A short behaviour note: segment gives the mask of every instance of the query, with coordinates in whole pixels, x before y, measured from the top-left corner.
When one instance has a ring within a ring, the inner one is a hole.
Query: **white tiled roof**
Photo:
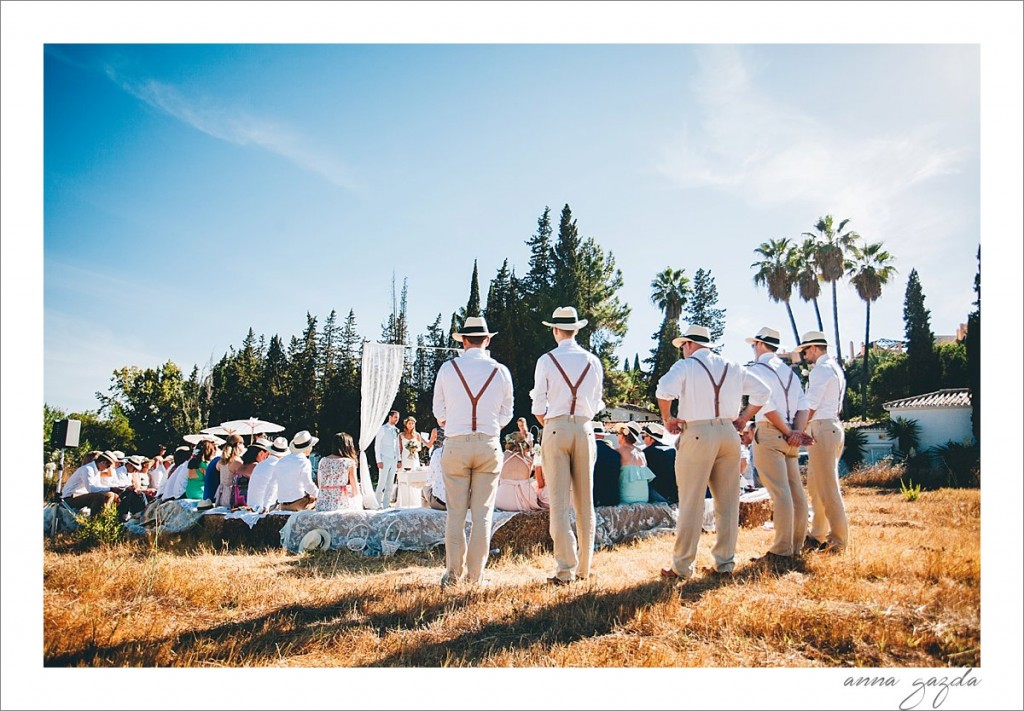
[[[968,388],[955,388],[953,389],[944,389],[929,393],[884,403],[883,408],[888,411],[893,409],[918,408],[948,408],[971,407],[970,394]]]

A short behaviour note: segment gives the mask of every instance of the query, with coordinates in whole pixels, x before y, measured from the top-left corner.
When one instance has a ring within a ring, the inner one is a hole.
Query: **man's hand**
[[[383,469],[383,462],[378,461],[376,464],[378,469]]]
[[[806,435],[800,432],[794,431],[796,430],[791,430],[790,433],[786,439],[787,443],[791,446],[799,446],[804,443]]]
[[[682,428],[681,426],[682,422],[679,418],[671,417],[664,421],[665,428],[669,433],[677,435],[681,434]]]

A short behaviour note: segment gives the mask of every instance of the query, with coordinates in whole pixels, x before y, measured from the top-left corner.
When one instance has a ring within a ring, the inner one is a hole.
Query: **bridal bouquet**
[[[411,454],[415,454],[419,452],[422,448],[422,443],[417,439],[413,439],[408,441],[405,445],[405,449]]]

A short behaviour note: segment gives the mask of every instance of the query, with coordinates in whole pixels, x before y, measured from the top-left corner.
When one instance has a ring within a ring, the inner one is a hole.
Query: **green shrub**
[[[90,544],[103,544],[110,545],[122,540],[124,533],[124,527],[119,517],[115,506],[108,506],[94,516],[79,515],[74,518],[79,525],[74,534],[77,540]]]
[[[910,485],[904,483],[902,479],[900,479],[900,490],[903,497],[906,501],[911,502],[918,500],[920,496],[922,487],[920,483],[914,486],[912,480],[908,480]]]
[[[905,459],[911,457],[913,452],[920,446],[920,426],[916,421],[899,417],[887,421],[886,426],[886,432],[889,439],[895,443],[898,454]]]
[[[861,428],[850,428],[845,431],[844,449],[841,457],[851,472],[863,461],[864,457],[866,441],[866,436]]]
[[[966,444],[950,440],[946,444],[934,447],[932,451],[934,458],[938,460],[945,475],[944,485],[953,488],[971,488],[980,486],[980,447],[976,444]]]

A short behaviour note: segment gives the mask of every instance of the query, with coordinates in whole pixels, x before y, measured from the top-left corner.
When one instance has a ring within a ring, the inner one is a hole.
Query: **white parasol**
[[[211,440],[218,446],[223,445],[226,441],[213,434],[203,431],[198,434],[188,434],[183,436],[182,439],[190,444],[195,445],[204,440]]]
[[[229,433],[232,432],[242,435],[253,437],[257,434],[270,433],[275,433],[283,431],[286,427],[270,422],[253,417],[247,419],[230,421],[221,423],[220,428]],[[206,432],[209,430],[202,430]]]

